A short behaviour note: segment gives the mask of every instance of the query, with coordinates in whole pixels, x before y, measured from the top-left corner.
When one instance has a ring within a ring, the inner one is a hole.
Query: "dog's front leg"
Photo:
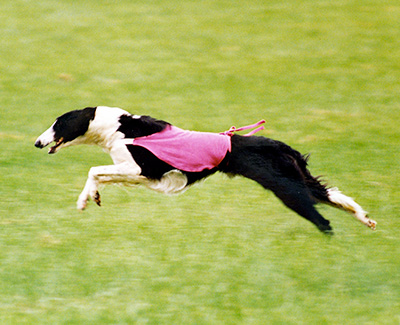
[[[90,193],[94,190],[91,189],[93,189],[98,193],[97,189],[98,185],[89,173],[89,176],[86,182],[85,186],[83,190],[79,196],[77,204],[77,208],[80,210],[84,210],[90,197]],[[99,203],[97,204],[100,204],[100,200],[99,198]]]
[[[93,167],[90,169],[87,181],[83,190],[79,197],[77,204],[77,209],[82,210],[86,208],[89,198],[92,198],[100,207],[100,195],[98,191],[98,187],[100,184],[111,183],[120,183],[129,185],[144,183],[148,179],[140,175],[141,171],[137,165],[126,163],[123,164],[104,166]]]

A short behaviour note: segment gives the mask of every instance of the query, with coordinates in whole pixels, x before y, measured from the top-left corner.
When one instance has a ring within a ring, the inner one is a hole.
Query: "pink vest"
[[[226,156],[227,152],[231,152],[231,137],[235,131],[239,131],[256,127],[266,122],[263,120],[255,124],[240,128],[233,127],[229,130],[223,133],[215,133],[191,131],[183,130],[174,126],[168,125],[163,131],[146,136],[132,139],[132,144],[138,146],[144,147],[161,160],[178,169],[188,172],[199,172],[208,169],[212,169],[218,166]],[[246,135],[251,135],[264,128],[260,127]]]
[[[231,139],[229,135],[225,135],[213,133],[190,131],[183,130],[177,127],[168,125],[163,131],[147,136],[132,139],[134,145],[140,146],[145,148],[151,152],[161,160],[178,169],[189,172],[199,172],[208,169],[216,168],[222,161],[228,151],[231,152]]]

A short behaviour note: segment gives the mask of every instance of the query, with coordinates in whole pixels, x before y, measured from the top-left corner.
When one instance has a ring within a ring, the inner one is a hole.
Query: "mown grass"
[[[0,323],[191,323],[396,324],[400,322],[399,233],[399,149],[400,5],[395,1],[257,1],[234,2],[230,1],[28,1],[17,0],[4,3],[0,12],[0,198]],[[320,211],[332,222],[336,235],[329,239],[320,234],[313,226],[285,208],[276,198],[248,180],[217,175],[179,196],[163,196],[144,189],[103,188],[103,208],[92,205],[83,214],[75,210],[75,202],[83,186],[90,166],[112,163],[110,158],[94,147],[68,148],[52,157],[32,146],[35,138],[51,124],[55,117],[69,110],[96,105],[120,106],[136,114],[149,114],[188,129],[219,131],[265,119],[268,125],[263,135],[283,140],[303,152],[312,152],[310,169],[359,201],[378,222],[377,232],[371,232],[345,213],[323,206]]]

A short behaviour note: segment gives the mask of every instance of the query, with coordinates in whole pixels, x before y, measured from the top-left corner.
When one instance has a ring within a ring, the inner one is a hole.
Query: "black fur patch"
[[[122,115],[119,119],[121,126],[117,129],[124,134],[126,138],[134,138],[139,137],[146,136],[163,131],[166,127],[171,124],[164,121],[155,119],[149,116],[142,116],[139,118],[135,118],[129,115]]]
[[[158,158],[148,150],[142,147],[138,146],[130,145],[126,145],[136,163],[139,165],[142,171],[140,174],[151,179],[155,179],[160,180],[164,174],[175,168],[166,163]]]
[[[75,110],[67,113],[59,117],[56,121],[53,127],[55,134],[56,140],[63,138],[63,142],[69,142],[75,139],[80,136],[84,135],[88,129],[90,122],[95,118],[96,107],[88,107],[81,110]]]
[[[140,166],[142,171],[140,174],[151,179],[160,180],[164,174],[176,168],[159,159],[155,155],[145,148],[138,146],[130,145],[126,145],[136,163]],[[192,172],[180,171],[187,176],[188,180],[188,185],[192,184],[218,171],[219,169],[215,168],[207,171],[207,169],[200,172]]]

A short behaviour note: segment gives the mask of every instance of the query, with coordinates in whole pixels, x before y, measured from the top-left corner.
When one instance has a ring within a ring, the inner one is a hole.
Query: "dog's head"
[[[96,112],[96,108],[92,107],[88,107],[81,110],[75,110],[64,114],[56,119],[52,126],[41,135],[38,138],[35,143],[35,146],[39,148],[43,148],[49,145],[50,143],[55,142],[55,145],[50,148],[48,152],[50,154],[56,153],[60,148],[75,144],[81,143],[83,137],[88,130],[90,123],[94,120]]]

